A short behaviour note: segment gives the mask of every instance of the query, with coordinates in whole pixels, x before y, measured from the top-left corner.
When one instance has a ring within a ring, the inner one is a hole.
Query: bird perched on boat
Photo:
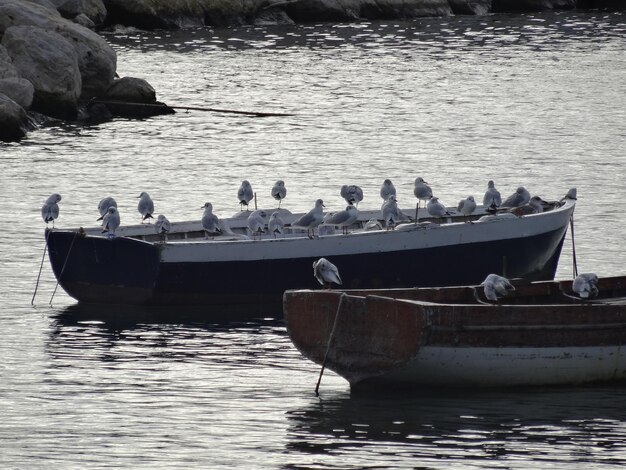
[[[561,198],[559,202],[563,203],[564,201],[568,199],[573,200],[577,200],[577,188],[571,188],[566,194],[563,198]]]
[[[437,197],[431,197],[427,205],[427,210],[430,216],[435,217],[444,217],[451,214],[447,210],[445,206],[441,203]]]
[[[580,298],[585,299],[590,299],[596,297],[598,294],[598,290],[597,286],[598,280],[598,276],[594,273],[582,273],[575,278],[572,284],[572,289]]]
[[[502,297],[506,296],[510,292],[515,290],[515,287],[511,284],[507,278],[494,274],[489,274],[480,285],[484,288],[485,297],[489,300],[496,302]]]
[[[432,190],[428,184],[422,177],[417,177],[414,182],[414,194],[418,201],[418,208],[421,201],[429,201],[433,196]]]
[[[543,212],[543,205],[544,201],[538,196],[533,196],[528,203],[520,206],[509,209],[509,213],[510,212],[520,217],[526,215],[534,214]]]
[[[307,234],[309,238],[313,238],[315,234],[314,232],[316,227],[318,227],[323,221],[324,217],[323,208],[325,207],[322,199],[317,199],[314,208],[290,224],[293,227],[307,229]]]
[[[268,231],[276,238],[277,234],[284,234],[284,222],[277,210],[270,215],[270,218],[268,224]]]
[[[286,197],[287,191],[285,184],[283,180],[278,180],[274,185],[271,191],[271,193],[272,197],[278,201],[279,203],[278,207],[280,208],[281,201]]]
[[[529,192],[527,191],[525,187],[521,186],[517,188],[516,192],[507,198],[502,202],[501,207],[506,208],[518,207],[528,203],[531,197]]]
[[[329,225],[338,226],[342,228],[342,234],[348,234],[348,229],[353,223],[357,221],[358,217],[358,210],[352,205],[348,205],[345,210],[337,212],[333,214],[329,217],[324,218],[323,224]]]
[[[157,220],[155,223],[155,229],[156,233],[163,236],[167,234],[171,229],[171,224],[169,220],[162,214],[157,216]]]
[[[102,233],[108,233],[108,236],[114,236],[116,230],[120,225],[120,216],[118,211],[116,207],[110,206],[107,211],[103,218],[102,225],[103,228]]]
[[[266,213],[262,210],[255,210],[248,216],[247,223],[248,228],[254,239],[258,234],[259,239],[265,231],[265,221]]]
[[[205,232],[205,238],[209,235],[216,236],[214,235],[219,235],[223,232],[220,227],[218,218],[212,211],[213,208],[211,202],[206,202],[202,207],[204,210],[204,212],[201,220],[202,226]]]
[[[462,214],[466,216],[471,215],[475,210],[477,205],[476,204],[474,197],[470,195],[466,198],[460,201],[457,207],[457,211]]]
[[[238,190],[237,194],[241,209],[243,209],[244,204],[247,211],[248,209],[249,202],[253,199],[254,195],[252,187],[248,180],[243,180]]]
[[[330,290],[332,282],[342,286],[342,281],[340,277],[339,272],[336,266],[323,257],[313,263],[313,267],[314,275],[320,284]]]
[[[154,211],[154,205],[153,201],[147,192],[140,192],[142,193],[138,196],[139,200],[137,211],[141,214],[142,218],[142,222],[153,217],[152,215]]]
[[[385,201],[391,196],[391,195],[396,196],[396,189],[391,180],[389,179],[385,179],[381,187],[380,191],[380,195],[384,202]]]
[[[488,180],[488,187],[484,195],[483,200],[483,204],[485,208],[490,208],[495,209],[501,206],[502,202],[500,192],[495,188],[495,184],[493,180]]]
[[[410,220],[410,217],[403,213],[401,209],[399,208],[397,203],[397,199],[395,195],[390,195],[387,200],[383,204],[381,210],[381,216],[386,225],[387,230],[393,230],[398,223],[404,221]]]
[[[343,185],[340,190],[340,194],[346,201],[350,205],[358,205],[359,202],[363,200],[363,193],[362,189],[358,186],[354,185]]]
[[[41,209],[41,213],[42,217],[47,226],[49,222],[52,222],[54,228],[54,220],[58,218],[59,214],[59,209],[58,202],[60,202],[62,198],[60,194],[54,193],[47,198],[43,205]]]
[[[112,197],[106,197],[102,199],[101,199],[98,204],[98,211],[100,215],[100,218],[96,220],[102,220],[102,219],[107,212],[109,207],[116,207],[117,209],[117,204],[116,200]]]

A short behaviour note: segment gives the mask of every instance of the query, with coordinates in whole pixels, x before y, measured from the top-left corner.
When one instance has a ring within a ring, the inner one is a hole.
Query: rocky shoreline
[[[116,116],[139,117],[175,112],[172,108],[156,100],[155,90],[144,79],[128,77],[119,78],[116,73],[117,61],[116,53],[96,31],[115,25],[133,26],[144,29],[170,29],[209,26],[215,27],[248,24],[286,24],[329,21],[333,22],[454,15],[480,15],[496,12],[531,11],[583,8],[626,8],[626,0],[0,0],[0,141],[19,141],[43,119],[52,118],[75,121],[96,122],[106,121]],[[144,103],[158,106],[134,106],[127,103]]]

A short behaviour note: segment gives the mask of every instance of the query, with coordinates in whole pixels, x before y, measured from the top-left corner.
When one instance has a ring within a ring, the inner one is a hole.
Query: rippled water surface
[[[289,117],[262,118],[194,111],[140,121],[118,120],[97,126],[50,125],[29,135],[22,144],[0,144],[1,219],[0,242],[0,468],[221,468],[613,468],[626,464],[626,389],[618,387],[406,394],[351,396],[347,383],[329,371],[323,377],[320,400],[313,393],[320,368],[302,359],[290,342],[280,318],[212,318],[179,309],[163,312],[79,307],[56,286],[46,263],[33,309],[30,305],[43,250],[41,203],[53,191],[63,195],[58,226],[95,225],[97,200],[109,194],[117,198],[124,223],[138,223],[137,194],[147,190],[170,220],[200,219],[202,203],[210,200],[220,216],[237,211],[236,189],[243,178],[251,181],[261,206],[274,207],[268,192],[276,179],[284,179],[289,190],[284,206],[294,211],[306,210],[320,196],[331,211],[343,207],[338,188],[345,183],[359,184],[365,191],[364,207],[378,208],[378,188],[386,176],[395,182],[402,206],[413,207],[412,181],[422,175],[445,203],[452,205],[469,194],[481,197],[489,178],[507,195],[521,184],[545,198],[554,199],[577,186],[576,241],[578,268],[604,275],[623,274],[625,221],[618,209],[624,197],[626,122],[626,22],[623,13],[598,12],[426,19],[416,21],[148,33],[121,30],[106,36],[118,52],[119,74],[145,78],[155,87],[159,99],[173,105],[294,113]],[[567,238],[557,277],[572,276],[571,238]]]

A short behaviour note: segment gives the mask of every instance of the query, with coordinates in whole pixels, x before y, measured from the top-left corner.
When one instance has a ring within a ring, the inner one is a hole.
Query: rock
[[[492,0],[492,11],[496,13],[515,12],[526,12],[552,10],[567,9],[571,9],[576,8],[577,0]]]
[[[491,10],[491,0],[449,0],[450,5],[452,12],[456,15],[484,15],[488,14]]]
[[[57,11],[53,13],[41,6],[33,3],[26,3],[21,0],[0,0],[0,37],[9,26],[23,25],[34,26],[54,31],[66,38],[76,51],[82,80],[81,98],[87,99],[102,93],[113,82],[116,66],[116,54],[106,41],[94,32],[82,26],[61,17]]]
[[[16,78],[19,76],[17,71],[13,65],[12,61],[5,48],[0,43],[0,79],[5,78]]]
[[[34,96],[34,86],[29,80],[22,78],[5,78],[0,80],[0,94],[4,94],[23,108],[27,110],[31,107]]]
[[[53,0],[62,16],[68,19],[73,19],[82,14],[89,18],[93,23],[98,25],[101,24],[105,21],[107,14],[106,8],[102,0]]]
[[[34,110],[39,111],[50,116],[65,119],[75,119],[77,112],[77,104],[81,88],[81,76],[78,64],[78,59],[75,48],[60,34],[33,26],[12,26],[5,31],[2,42],[19,74],[31,82],[35,90],[32,106]]]
[[[137,118],[142,118],[164,114],[171,114],[175,112],[173,109],[163,103],[156,101],[156,94],[154,88],[144,79],[129,77],[124,77],[114,81],[110,88],[100,97],[98,98],[98,102],[106,104],[109,111],[113,116]]]
[[[108,13],[107,24],[121,24],[127,26],[133,26],[143,29],[175,29],[189,27],[199,27],[204,26],[204,2],[200,0],[103,0]],[[227,2],[222,0],[214,3],[222,4]]]
[[[27,2],[35,4],[45,8],[51,12],[51,13],[59,15],[59,13],[56,6],[52,0],[24,0]],[[1,3],[3,2],[0,0],[0,4]]]
[[[73,22],[89,29],[94,30],[96,26],[94,22],[84,14],[81,13],[73,18],[72,19]]]
[[[24,137],[29,127],[29,121],[26,111],[16,103],[5,95],[0,92],[0,140],[7,142],[18,141]]]

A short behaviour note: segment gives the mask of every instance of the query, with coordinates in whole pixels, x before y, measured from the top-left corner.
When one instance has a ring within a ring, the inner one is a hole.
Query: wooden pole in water
[[[109,100],[92,100],[88,103],[110,104],[122,106],[126,105],[130,106],[167,108],[185,110],[190,110],[208,112],[228,113],[246,115],[258,117],[283,116],[295,116],[291,113],[264,112],[235,110],[227,109],[191,106],[173,106],[165,104],[128,102]]]

